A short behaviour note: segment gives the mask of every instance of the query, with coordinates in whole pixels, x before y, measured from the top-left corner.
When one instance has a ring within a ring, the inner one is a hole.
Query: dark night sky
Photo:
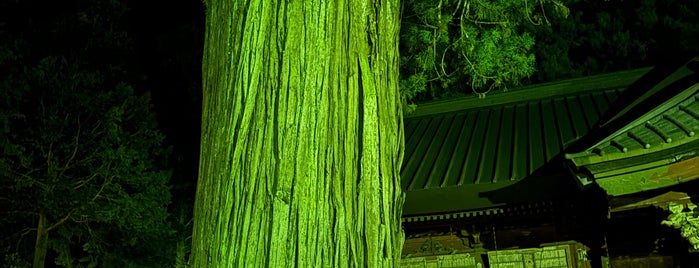
[[[175,174],[173,183],[177,184],[184,183],[185,191],[180,194],[191,195],[179,197],[176,191],[174,198],[193,198],[193,192],[196,180],[198,163],[201,107],[201,53],[203,45],[204,11],[202,3],[196,0],[186,1],[127,1],[130,8],[129,18],[139,60],[147,76],[144,87],[150,90],[160,126],[173,148],[173,155],[175,163]]]
[[[190,154],[198,154],[201,83],[201,52],[203,45],[204,9],[202,2],[197,0],[181,0],[173,1],[155,0],[151,1],[123,0],[128,9],[123,20],[115,23],[120,27],[124,27],[135,46],[134,55],[118,55],[126,58],[129,71],[144,74],[140,81],[131,81],[138,91],[150,90],[162,131],[167,135],[169,143],[175,146],[176,153],[189,160]],[[23,61],[30,65],[39,59],[54,54],[80,53],[73,45],[72,39],[83,39],[92,34],[73,29],[70,23],[74,23],[81,12],[90,12],[88,6],[106,7],[90,0],[49,1],[45,0],[0,1],[0,31],[8,31],[11,37],[26,39]],[[94,57],[93,61],[102,64],[110,64],[110,52],[93,52],[89,57]],[[105,15],[111,10],[100,10]],[[56,25],[57,20],[65,25]],[[196,161],[186,167],[192,165],[196,168]],[[56,32],[51,32],[56,29],[63,29]]]

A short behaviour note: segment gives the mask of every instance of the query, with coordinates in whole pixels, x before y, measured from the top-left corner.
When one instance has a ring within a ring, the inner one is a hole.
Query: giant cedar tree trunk
[[[400,219],[403,199],[399,176],[403,147],[402,121],[398,85],[398,66],[399,0],[316,1],[310,0],[273,1],[267,0],[207,0],[205,49],[203,63],[203,114],[201,154],[198,187],[196,197],[192,257],[193,267],[389,267],[398,265],[403,241]]]

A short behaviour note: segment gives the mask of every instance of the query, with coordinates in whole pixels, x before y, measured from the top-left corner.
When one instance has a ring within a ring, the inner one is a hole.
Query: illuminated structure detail
[[[654,77],[654,83],[648,83],[650,79],[643,80],[644,84],[636,83],[637,91],[629,92],[628,96],[641,96],[636,99],[629,98],[629,105],[619,105],[622,109],[600,123],[600,127],[591,133],[592,138],[582,143],[581,150],[566,155],[572,170],[587,174],[610,195],[617,196],[651,190],[678,184],[699,178],[699,136],[694,134],[699,130],[699,75],[691,68],[694,61],[681,67],[667,76],[658,75]]]
[[[591,249],[577,252],[596,265],[606,261],[619,262],[619,259],[607,259],[606,224],[618,224],[617,219],[628,220],[628,212],[646,206],[628,203],[648,197],[634,194],[687,182],[699,178],[699,124],[699,86],[694,61],[677,68],[644,69],[534,86],[526,90],[495,94],[486,99],[466,98],[422,105],[406,119],[406,149],[404,166],[401,171],[403,186],[407,193],[403,216],[407,237],[403,255],[407,262],[423,268],[420,263],[456,261],[470,267],[479,267],[466,254],[476,259],[474,253],[500,251],[499,247],[542,248],[541,243],[566,240],[573,236]],[[444,233],[438,239],[433,235],[428,245],[420,241],[435,230]],[[561,263],[560,267],[587,267],[583,264]],[[648,222],[646,226],[661,227],[658,221]],[[615,244],[628,237],[615,236]]]

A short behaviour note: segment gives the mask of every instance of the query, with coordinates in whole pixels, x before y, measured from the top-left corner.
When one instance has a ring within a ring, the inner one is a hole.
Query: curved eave
[[[604,177],[597,178],[596,183],[610,195],[614,196],[618,196],[646,191],[662,188],[690,181],[699,178],[699,156],[695,156],[681,161],[674,161],[671,159],[662,160],[647,164],[644,166],[637,166],[634,170]]]
[[[625,153],[622,148],[618,148],[620,147],[615,145],[609,146],[615,148],[611,150],[619,150],[618,152],[614,151],[615,152],[599,154],[592,152],[586,152],[583,156],[569,154],[565,156],[572,161],[575,165],[579,167],[598,164],[617,160],[637,157],[655,153],[669,150],[699,141],[699,135],[693,135],[676,139],[671,142],[665,142],[654,144],[646,148],[636,148],[628,152],[628,146]]]
[[[566,158],[571,160],[578,167],[654,153],[693,142],[699,139],[699,135],[694,134],[699,131],[699,83],[690,86],[679,94],[625,126],[621,127],[611,135],[605,138],[593,146],[581,152],[573,154],[566,154]]]

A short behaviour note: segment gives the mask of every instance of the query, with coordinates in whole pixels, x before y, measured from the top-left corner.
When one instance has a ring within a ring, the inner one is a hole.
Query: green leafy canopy
[[[482,0],[473,1],[465,0],[417,0],[405,2],[401,33],[401,91],[406,98],[417,101],[473,92],[482,96],[491,90],[502,89],[517,85],[525,78],[533,74],[535,59],[533,51],[534,37],[521,26],[525,24],[541,25],[549,22],[543,6],[554,9],[556,16],[567,16],[568,9],[558,1],[540,0],[498,0],[494,1]]]
[[[176,236],[167,208],[170,201],[169,181],[172,175],[166,164],[170,149],[163,145],[164,136],[158,129],[149,94],[135,90],[131,85],[138,74],[123,56],[132,54],[130,40],[117,22],[125,7],[117,1],[85,3],[77,1],[74,6],[81,6],[80,12],[68,11],[73,5],[65,5],[41,20],[10,20],[8,24],[22,25],[28,21],[40,33],[0,29],[0,162],[0,254],[5,260],[5,265],[25,267],[39,249],[34,245],[41,215],[47,220],[48,239],[46,263],[70,267],[161,267],[174,264]]]

